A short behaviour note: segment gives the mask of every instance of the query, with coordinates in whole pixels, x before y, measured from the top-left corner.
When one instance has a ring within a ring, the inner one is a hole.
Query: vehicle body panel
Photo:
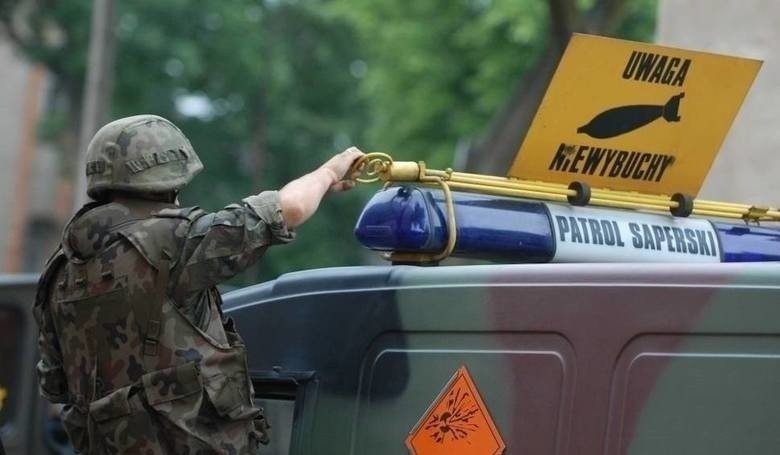
[[[466,365],[507,447],[506,453],[638,454],[653,453],[774,453],[780,450],[780,437],[775,436],[780,410],[780,264],[547,264],[543,265],[495,265],[422,268],[407,266],[337,268],[289,274],[271,282],[227,294],[227,312],[236,319],[250,352],[249,366],[261,397],[266,383],[295,379],[297,388],[306,390],[306,402],[296,404],[290,453],[406,454],[404,440],[459,366]]]
[[[53,440],[45,440],[46,419],[49,404],[39,397],[34,367],[37,360],[37,329],[31,310],[38,276],[31,274],[24,275],[0,275],[0,365],[0,385],[6,392],[0,408],[0,433],[6,453],[10,455],[45,453],[44,444]]]

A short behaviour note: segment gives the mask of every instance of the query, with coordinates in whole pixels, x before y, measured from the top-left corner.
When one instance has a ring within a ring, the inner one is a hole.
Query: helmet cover
[[[187,137],[174,125],[169,121],[156,115],[137,115],[116,120],[102,127],[95,135],[88,146],[86,159],[87,193],[91,198],[100,198],[106,191],[117,190],[135,193],[162,193],[179,190],[191,181],[193,177],[204,168]]]

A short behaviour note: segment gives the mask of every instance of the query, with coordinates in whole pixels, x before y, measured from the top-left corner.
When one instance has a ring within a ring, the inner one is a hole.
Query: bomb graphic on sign
[[[680,101],[685,96],[684,92],[671,97],[664,105],[630,105],[611,108],[597,115],[585,125],[578,128],[576,132],[586,134],[594,138],[603,139],[615,137],[633,131],[651,123],[658,119],[662,118],[668,122],[678,122],[682,119],[679,114]]]

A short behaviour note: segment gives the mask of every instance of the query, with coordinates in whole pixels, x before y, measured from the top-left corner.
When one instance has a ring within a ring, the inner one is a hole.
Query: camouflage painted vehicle
[[[459,368],[466,367],[507,453],[550,454],[764,454],[780,452],[777,426],[780,420],[780,264],[547,264],[434,267],[391,266],[334,268],[289,274],[269,282],[228,293],[225,298],[229,314],[236,319],[249,347],[249,367],[259,403],[265,407],[274,430],[270,454],[408,454],[405,442],[415,428],[417,438],[451,438],[439,419],[420,420]],[[419,453],[495,453],[472,446],[472,450],[424,451]],[[463,441],[478,431],[465,428]]]
[[[776,429],[780,416],[780,233],[774,228],[589,208],[578,208],[453,192],[459,229],[453,252],[466,256],[490,246],[495,254],[526,263],[429,267],[402,265],[343,267],[290,273],[268,282],[226,293],[224,311],[234,318],[248,348],[248,369],[256,394],[256,405],[264,407],[272,428],[267,454],[449,454],[766,454],[780,451]],[[29,310],[36,282],[34,275],[0,279],[0,334],[3,338],[0,384],[2,436],[9,453],[70,453],[65,437],[48,405],[38,396],[33,375],[36,331]],[[358,237],[378,248],[406,233],[425,248],[440,249],[446,235],[442,192],[392,186],[376,194],[357,223]],[[580,251],[594,256],[605,250],[616,263],[554,263],[573,260]],[[630,241],[641,225],[657,234],[654,247]],[[692,233],[686,248],[677,248],[673,229]],[[638,263],[643,250],[651,261],[682,257],[686,262]],[[572,236],[576,225],[581,224],[582,239]],[[393,232],[381,228],[388,222],[396,226]]]
[[[273,432],[268,454],[408,454],[405,441],[456,371],[465,366],[507,453],[562,454],[691,454],[778,453],[780,445],[776,430],[780,411],[780,264],[759,264],[547,264],[426,267],[390,266],[333,268],[287,274],[275,280],[228,293],[225,297],[227,312],[236,319],[249,348],[249,368],[260,405],[266,408]],[[0,279],[3,298],[0,314],[2,325],[2,435],[8,454],[69,453],[63,436],[36,390],[34,380],[34,326],[28,310],[35,282],[34,275]],[[435,439],[443,426],[421,425],[417,437]]]

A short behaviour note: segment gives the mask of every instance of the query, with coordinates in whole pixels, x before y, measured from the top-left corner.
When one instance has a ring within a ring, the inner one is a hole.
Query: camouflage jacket
[[[155,202],[139,200],[127,203],[89,204],[79,211],[65,229],[61,246],[49,262],[39,282],[33,313],[39,326],[40,361],[37,368],[41,393],[52,402],[65,403],[62,420],[77,451],[96,453],[254,453],[267,436],[262,411],[253,406],[253,390],[247,373],[245,348],[232,323],[222,315],[220,295],[214,286],[252,265],[270,245],[294,239],[282,219],[277,192],[264,192],[214,213]]]

